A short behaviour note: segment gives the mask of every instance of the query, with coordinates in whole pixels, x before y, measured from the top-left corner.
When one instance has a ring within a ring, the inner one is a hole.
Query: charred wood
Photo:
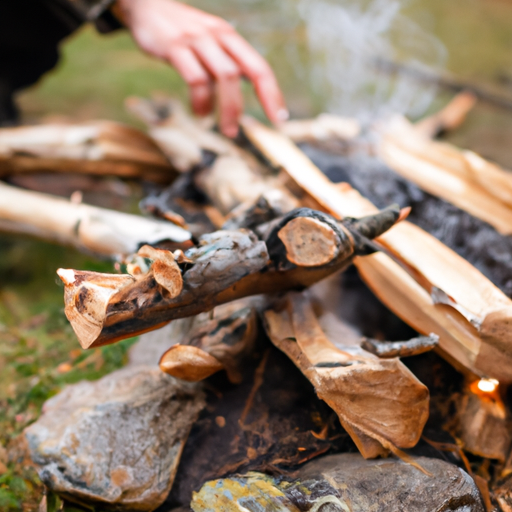
[[[217,305],[247,296],[293,289],[301,289],[347,267],[357,254],[367,254],[366,240],[351,223],[338,222],[328,215],[304,208],[290,213],[273,229],[266,243],[247,230],[214,232],[201,238],[198,245],[186,251],[178,264],[181,255],[175,253],[166,255],[174,277],[169,280],[167,274],[158,283],[158,274],[167,270],[159,267],[163,259],[154,259],[149,272],[138,275],[105,275],[105,286],[102,285],[102,273],[59,269],[59,274],[65,285],[65,311],[83,347],[87,348],[117,341],[126,337],[159,327],[172,320],[210,310]],[[287,246],[283,244],[280,237],[289,222],[308,225],[313,220],[321,223],[330,243],[318,249],[321,259],[310,264],[307,258],[314,256],[302,236],[287,238]],[[394,221],[399,220],[400,210],[386,210],[375,217],[383,231],[392,226],[390,212],[394,212]],[[290,250],[301,266],[287,259]],[[183,274],[174,273],[176,263]],[[177,296],[175,290],[181,286],[182,290]],[[148,254],[144,248],[140,256]],[[158,263],[158,271],[152,267]],[[367,221],[373,223],[373,218]]]

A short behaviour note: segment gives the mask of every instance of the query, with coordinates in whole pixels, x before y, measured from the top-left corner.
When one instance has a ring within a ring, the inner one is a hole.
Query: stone
[[[205,405],[203,392],[196,386],[181,382],[161,372],[157,367],[137,366],[118,370],[94,382],[85,381],[69,386],[45,403],[42,416],[24,431],[32,460],[39,466],[40,479],[49,489],[74,502],[100,505],[105,508],[152,511],[161,504],[171,489],[183,448],[192,425]]]
[[[261,512],[304,512],[308,511],[341,512],[484,512],[479,492],[471,477],[458,467],[442,460],[423,457],[414,457],[414,462],[429,472],[430,476],[410,464],[395,458],[372,460],[366,460],[357,453],[327,456],[305,464],[293,480],[286,478],[272,478],[260,473],[249,473],[206,483],[198,493],[194,493],[191,507],[194,512],[238,512],[242,510],[257,510]]]

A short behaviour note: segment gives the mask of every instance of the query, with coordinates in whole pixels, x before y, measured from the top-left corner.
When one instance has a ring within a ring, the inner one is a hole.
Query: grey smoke
[[[421,115],[429,106],[436,94],[436,87],[431,84],[423,84],[413,79],[407,73],[387,74],[378,71],[375,61],[382,60],[431,71],[443,69],[446,61],[446,50],[441,42],[403,14],[404,7],[409,3],[405,0],[300,0],[298,7],[300,15],[306,27],[310,54],[311,83],[318,93],[327,95],[327,110],[343,115],[351,115],[366,121],[392,113],[402,113],[413,117]]]

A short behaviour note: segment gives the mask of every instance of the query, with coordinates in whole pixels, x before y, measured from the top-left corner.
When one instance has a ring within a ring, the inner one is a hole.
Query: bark
[[[397,359],[381,360],[363,351],[354,354],[336,347],[326,336],[320,325],[312,305],[304,295],[289,293],[283,306],[268,310],[265,314],[265,323],[270,339],[281,350],[287,354],[313,385],[317,394],[338,414],[341,423],[350,435],[364,457],[371,458],[384,454],[389,450],[396,451],[396,447],[409,448],[417,444],[428,415],[428,389]]]
[[[153,245],[163,241],[169,241],[181,244],[189,241],[191,236],[189,232],[168,222],[160,221],[83,204],[76,204],[64,199],[40,193],[26,191],[0,182],[0,230],[26,234],[72,246],[96,254],[115,258],[124,257],[135,252],[146,243]]]
[[[431,335],[427,337],[418,337],[405,341],[385,342],[369,338],[364,338],[361,343],[361,347],[381,358],[407,357],[421,354],[434,349],[438,344],[439,338],[435,335]]]
[[[173,180],[177,174],[155,142],[151,138],[135,129],[111,122],[103,121],[79,125],[47,125],[12,128],[4,128],[0,130],[0,177],[13,174],[41,172],[68,173],[72,172],[99,175],[112,175],[127,178],[141,178],[146,180],[167,183]]]
[[[202,237],[197,246],[186,251],[179,266],[181,270],[182,290],[176,297],[169,293],[169,288],[158,283],[155,276],[154,261],[149,272],[138,275],[105,276],[106,286],[102,286],[103,274],[60,269],[59,274],[65,285],[65,311],[83,347],[88,348],[112,342],[159,327],[172,320],[208,311],[217,305],[250,295],[278,292],[289,289],[302,289],[348,266],[357,254],[367,254],[369,241],[358,231],[366,228],[351,222],[338,222],[328,215],[304,208],[292,212],[280,220],[270,234],[266,242],[259,240],[253,232],[246,230],[216,232]],[[331,236],[337,246],[320,247],[317,252],[331,256],[329,262],[322,256],[322,264],[298,266],[287,259],[289,249],[302,261],[311,253],[301,237],[283,244],[280,235],[289,222],[308,223],[315,218]],[[368,219],[366,223],[380,225],[380,231],[373,231],[377,235],[390,228],[400,215],[399,209],[388,209]],[[181,259],[176,254],[167,257],[174,264]]]
[[[257,310],[249,305],[244,307],[237,301],[233,303],[218,307],[214,312],[215,318],[205,323],[195,325],[180,343],[172,347],[164,353],[160,360],[160,367],[164,372],[181,379],[194,382],[202,380],[221,370],[226,370],[229,380],[234,383],[240,383],[243,378],[243,369],[246,358],[253,352],[258,332]]]
[[[512,318],[512,301],[466,261],[423,230],[405,221],[380,238],[379,242],[390,254],[378,253],[365,258],[356,258],[354,262],[363,278],[381,301],[406,322],[422,334],[434,333],[440,337],[438,350],[461,370],[478,375],[487,375],[506,382],[512,382],[512,339],[504,327]],[[356,217],[372,213],[376,208],[347,184],[334,185],[314,164],[285,137],[249,119],[244,119],[243,126],[245,133],[260,151],[276,166],[280,167],[325,210],[340,218],[347,216]],[[438,289],[443,292],[433,295]]]

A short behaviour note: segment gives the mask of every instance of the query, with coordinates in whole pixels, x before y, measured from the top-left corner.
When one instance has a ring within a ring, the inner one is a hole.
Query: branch
[[[265,241],[259,240],[253,232],[244,229],[236,231],[220,231],[201,237],[198,245],[181,254],[177,252],[154,260],[150,269],[146,274],[117,276],[118,288],[112,291],[113,276],[108,276],[105,290],[102,284],[102,274],[61,269],[57,272],[65,284],[65,311],[84,349],[114,342],[133,335],[157,328],[174,319],[193,315],[210,310],[217,305],[247,296],[293,289],[302,289],[348,266],[356,255],[368,254],[369,242],[361,233],[367,232],[366,226],[380,227],[373,231],[376,236],[388,229],[399,219],[400,211],[396,208],[390,208],[357,223],[351,221],[339,222],[327,214],[303,208],[291,212],[278,222]],[[165,258],[173,267],[178,264],[182,274],[175,276],[175,286],[159,284],[156,273]],[[300,235],[294,237],[290,230],[290,222]],[[168,291],[181,287],[181,292],[177,295]],[[150,255],[144,247],[139,255]],[[312,223],[319,230],[311,230]]]

